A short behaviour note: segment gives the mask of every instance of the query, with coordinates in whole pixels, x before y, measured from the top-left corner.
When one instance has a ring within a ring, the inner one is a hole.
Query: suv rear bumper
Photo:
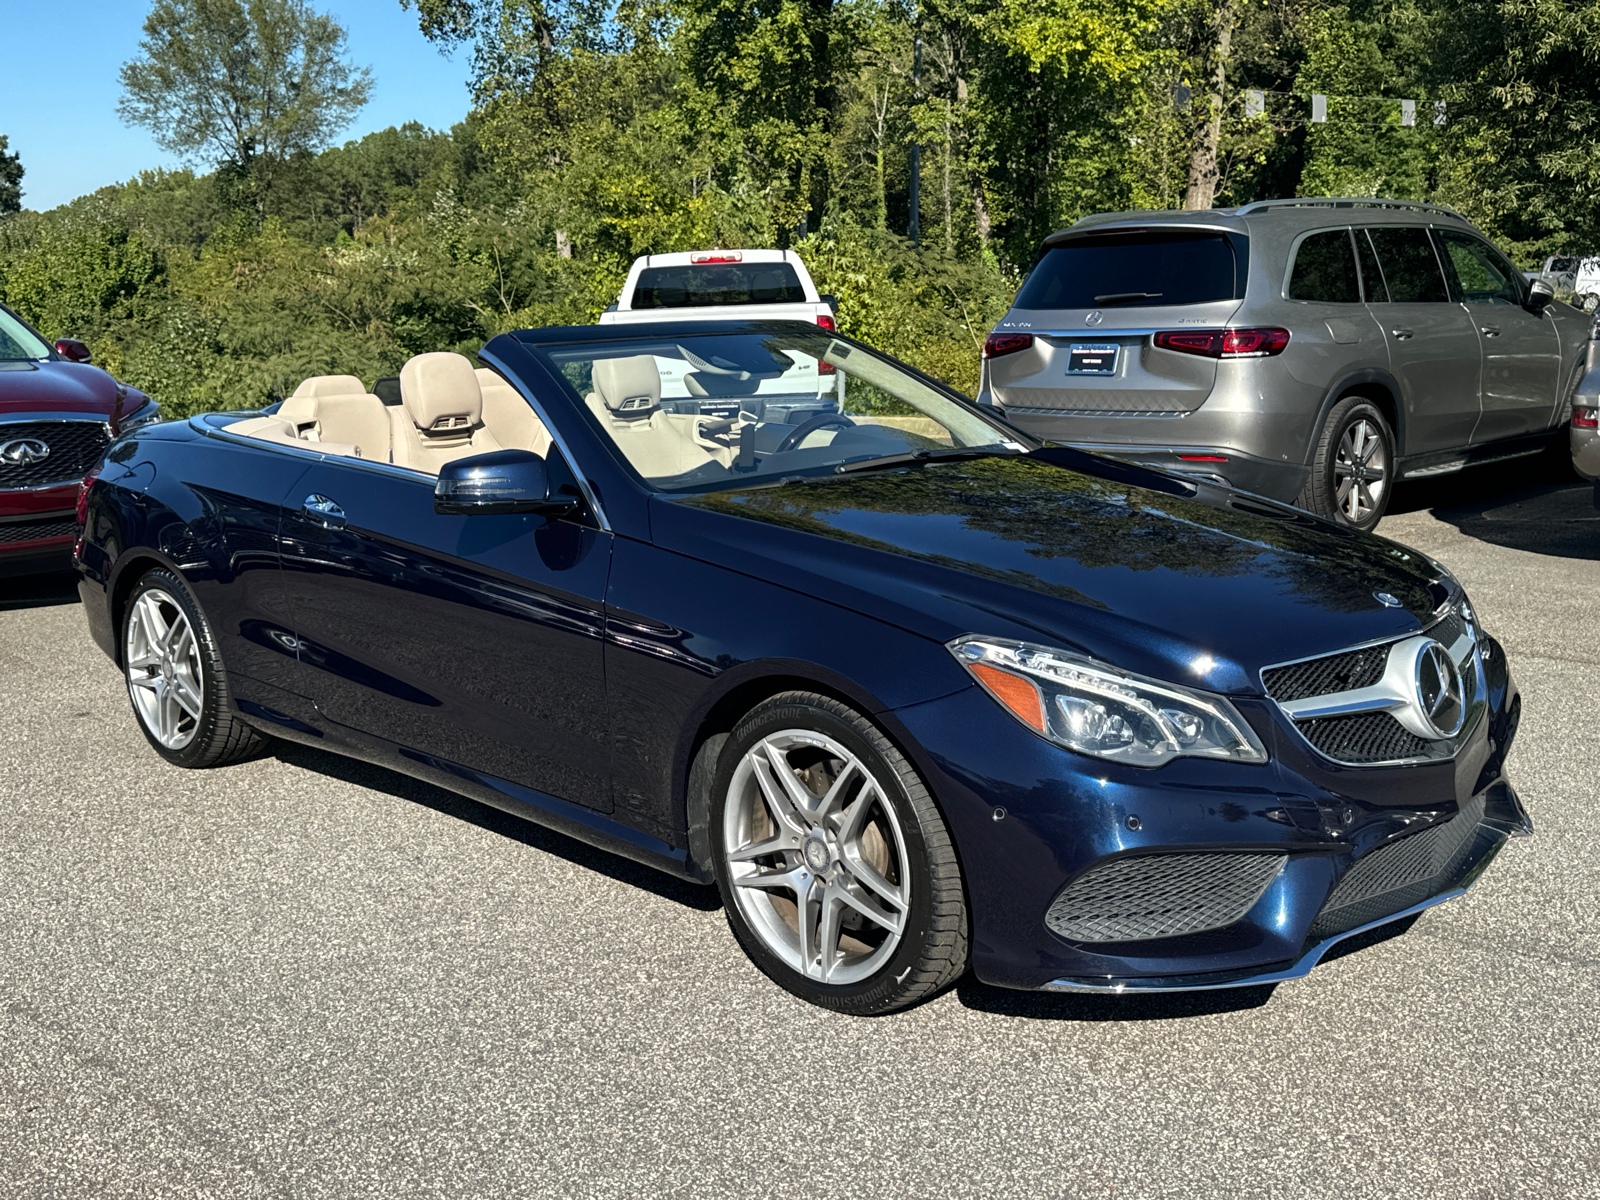
[[[1295,502],[1305,485],[1310,469],[1303,464],[1270,460],[1227,447],[1190,446],[1166,447],[1097,443],[1073,440],[1061,443],[1083,450],[1155,468],[1172,474],[1195,477],[1287,503]]]

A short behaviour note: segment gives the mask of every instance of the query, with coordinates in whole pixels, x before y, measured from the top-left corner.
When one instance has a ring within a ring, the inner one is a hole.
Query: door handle
[[[313,493],[305,498],[302,505],[302,512],[314,521],[326,528],[333,529],[344,527],[346,521],[346,513],[335,501],[319,493]]]
[[[1498,337],[1501,333],[1500,327],[1488,326],[1480,326],[1480,333],[1487,337]]]
[[[1411,328],[1397,327],[1390,330],[1392,336],[1398,340],[1406,340],[1414,337],[1414,332]]]

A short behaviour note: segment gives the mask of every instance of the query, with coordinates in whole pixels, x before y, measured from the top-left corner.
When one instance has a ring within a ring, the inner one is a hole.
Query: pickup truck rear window
[[[804,290],[792,265],[780,263],[703,264],[642,269],[631,303],[633,309],[667,308],[759,304],[797,304],[807,302]]]
[[[1190,305],[1237,298],[1243,272],[1236,271],[1234,249],[1222,234],[1172,233],[1091,235],[1049,248],[1039,259],[1018,294],[1014,307],[1033,310]]]

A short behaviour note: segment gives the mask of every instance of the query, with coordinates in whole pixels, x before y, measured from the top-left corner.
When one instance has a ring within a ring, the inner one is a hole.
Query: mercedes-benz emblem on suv
[[[19,438],[0,445],[0,463],[19,466],[32,464],[45,460],[50,454],[50,447],[43,440],[36,438]]]
[[[1402,607],[1402,602],[1391,594],[1384,592],[1374,592],[1373,596],[1379,603],[1387,607],[1392,607],[1397,608]]]
[[[1416,660],[1416,705],[1425,722],[1440,739],[1453,737],[1460,731],[1464,718],[1462,680],[1459,671],[1443,645],[1435,641],[1423,648]]]
[[[1103,313],[1099,310],[1095,310],[1088,313],[1084,319],[1085,326],[1098,326],[1103,320]]]

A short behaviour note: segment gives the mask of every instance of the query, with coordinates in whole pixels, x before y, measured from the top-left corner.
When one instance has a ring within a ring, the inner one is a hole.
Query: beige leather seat
[[[306,440],[323,440],[316,426],[318,401],[328,397],[366,394],[366,388],[359,378],[351,375],[308,376],[279,407],[277,417],[293,427],[298,436]]]
[[[637,471],[648,479],[665,478],[682,474],[719,459],[715,444],[702,444],[696,432],[705,419],[694,414],[675,419],[660,408],[661,378],[653,355],[640,355],[621,358],[594,360],[591,378],[595,389],[586,399],[589,407]]]
[[[417,355],[406,363],[400,374],[402,402],[401,407],[381,407],[391,426],[393,463],[435,475],[443,465],[456,459],[503,448],[482,422],[483,398],[472,364],[463,356],[445,351]]]
[[[543,457],[548,455],[551,437],[531,407],[516,390],[495,371],[478,367],[475,371],[482,398],[482,422],[503,448],[528,450]]]
[[[355,394],[326,396],[315,400],[315,418],[321,447],[326,450],[329,444],[342,444],[354,447],[354,457],[386,463],[391,462],[391,430],[386,408],[378,397],[364,392]]]

